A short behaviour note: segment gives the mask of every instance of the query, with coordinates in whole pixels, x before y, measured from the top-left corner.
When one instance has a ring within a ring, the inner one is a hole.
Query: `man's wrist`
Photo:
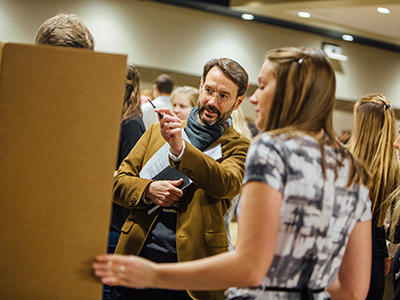
[[[178,157],[179,157],[179,155],[174,149],[170,148],[170,151],[173,156]]]
[[[153,203],[153,201],[152,200],[147,198],[146,196],[148,192],[149,187],[148,185],[145,191],[142,195],[142,200],[145,204],[149,205]]]
[[[180,162],[182,158],[185,148],[185,143],[183,143],[182,148],[182,150],[181,150],[179,155],[178,156],[175,152],[174,154],[175,151],[171,148],[170,147],[169,155],[171,159],[175,162]]]

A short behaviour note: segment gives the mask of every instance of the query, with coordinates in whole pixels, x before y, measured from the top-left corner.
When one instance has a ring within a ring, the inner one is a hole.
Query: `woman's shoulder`
[[[123,126],[141,126],[145,127],[144,123],[142,118],[138,115],[139,116],[130,117],[123,120],[121,124]]]
[[[283,148],[294,150],[300,148],[308,147],[313,148],[319,148],[319,144],[314,138],[306,134],[300,133],[280,133],[276,134],[268,132],[263,133],[258,135],[256,139],[254,139],[253,144],[258,145],[270,146],[279,149],[285,149]]]

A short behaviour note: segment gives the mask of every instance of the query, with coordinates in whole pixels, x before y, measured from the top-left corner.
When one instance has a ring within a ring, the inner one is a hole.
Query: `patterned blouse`
[[[245,176],[242,184],[253,181],[263,182],[281,192],[283,197],[280,215],[280,225],[274,257],[270,267],[260,286],[244,288],[229,288],[225,295],[226,299],[266,299],[283,300],[300,299],[300,293],[283,291],[266,291],[264,287],[297,288],[307,287],[313,290],[324,289],[332,284],[339,270],[349,236],[357,221],[366,221],[371,219],[371,206],[368,194],[368,189],[362,185],[354,185],[346,188],[351,162],[349,158],[344,159],[342,165],[335,170],[338,155],[334,148],[329,146],[324,146],[325,168],[325,179],[323,173],[321,163],[321,148],[315,139],[308,135],[300,133],[293,137],[286,139],[284,135],[272,136],[268,133],[263,133],[260,138],[250,146],[247,157]],[[314,293],[314,299],[322,300],[330,299],[329,292]]]

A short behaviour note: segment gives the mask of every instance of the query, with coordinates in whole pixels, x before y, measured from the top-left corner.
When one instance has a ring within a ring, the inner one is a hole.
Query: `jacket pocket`
[[[224,231],[206,231],[205,235],[206,245],[209,247],[228,247],[229,245],[227,235],[228,234]]]
[[[129,233],[134,223],[134,221],[130,220],[126,220],[121,229],[121,232],[126,234]]]

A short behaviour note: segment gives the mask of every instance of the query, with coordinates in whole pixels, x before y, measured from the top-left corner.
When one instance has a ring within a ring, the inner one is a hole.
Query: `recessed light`
[[[306,18],[310,18],[311,14],[307,12],[299,12],[298,15],[299,17]]]
[[[377,10],[379,13],[388,14],[390,13],[390,10],[388,8],[378,7]]]
[[[241,15],[242,19],[247,20],[253,20],[254,18],[255,17],[251,14],[248,14],[246,13]]]
[[[342,39],[346,41],[353,41],[354,40],[353,36],[345,34],[346,35],[342,35]]]

